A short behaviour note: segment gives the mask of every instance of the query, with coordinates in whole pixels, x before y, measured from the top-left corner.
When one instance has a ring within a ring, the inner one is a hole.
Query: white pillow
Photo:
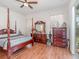
[[[19,34],[10,34],[10,36],[17,36]]]
[[[5,38],[9,36],[6,34],[2,34],[4,35],[0,35],[0,38]],[[10,36],[17,36],[19,34],[10,34]]]
[[[0,38],[4,38],[9,36],[6,34],[2,34],[4,35],[0,35]]]

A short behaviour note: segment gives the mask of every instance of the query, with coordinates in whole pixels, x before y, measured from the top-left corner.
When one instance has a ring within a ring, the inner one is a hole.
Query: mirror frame
[[[45,22],[41,21],[37,21],[36,23],[35,21],[35,28],[36,32],[46,33],[45,32]],[[37,25],[40,25],[40,29],[42,25],[43,29],[43,30],[38,31],[36,28]]]

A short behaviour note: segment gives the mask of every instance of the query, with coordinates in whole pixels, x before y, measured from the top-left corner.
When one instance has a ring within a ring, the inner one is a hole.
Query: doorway
[[[78,50],[76,50],[79,54],[79,5],[78,3],[75,10],[76,14],[75,17],[76,15],[76,24],[75,22],[76,28],[76,49]]]

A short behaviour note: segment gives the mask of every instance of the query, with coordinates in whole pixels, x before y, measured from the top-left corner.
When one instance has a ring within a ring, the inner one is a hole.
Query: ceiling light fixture
[[[15,0],[22,3],[24,3],[19,7],[23,8],[25,6],[30,8],[32,9],[34,8],[30,5],[33,4],[37,4],[39,2],[35,1],[30,1],[26,0],[20,1],[22,0]]]
[[[28,4],[27,3],[23,3],[25,4],[23,5],[28,7]]]

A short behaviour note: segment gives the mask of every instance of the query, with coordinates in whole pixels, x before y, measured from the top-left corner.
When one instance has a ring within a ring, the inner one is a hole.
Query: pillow
[[[23,35],[19,34],[11,34],[10,36],[12,37],[21,36]]]
[[[0,35],[0,39],[5,38],[9,37],[8,36],[7,34],[2,34],[4,35]],[[11,37],[19,36],[19,34],[10,34]]]
[[[10,34],[11,38],[13,36],[17,36],[19,34]]]
[[[0,35],[0,39],[7,38],[9,36],[6,34],[2,34],[4,35]]]

